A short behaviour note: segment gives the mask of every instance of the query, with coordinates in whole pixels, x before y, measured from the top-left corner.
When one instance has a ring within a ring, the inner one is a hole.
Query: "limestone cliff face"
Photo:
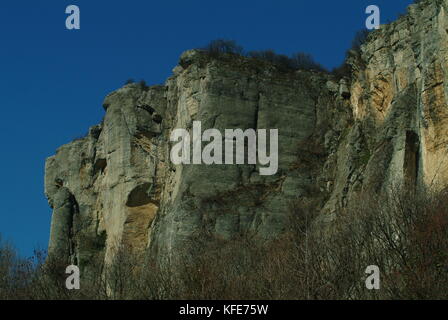
[[[355,120],[363,128],[364,136],[369,137],[366,141],[373,156],[367,167],[367,172],[374,171],[375,162],[384,162],[387,168],[383,182],[388,183],[404,179],[406,183],[420,183],[440,187],[446,180],[448,172],[446,135],[448,128],[447,117],[448,113],[446,94],[447,90],[448,8],[448,1],[433,0],[410,6],[406,16],[374,33],[372,39],[363,47],[361,59],[363,63],[355,74],[355,79],[351,88],[351,105]],[[391,152],[385,152],[380,160],[376,155],[380,149],[390,149]]]
[[[85,266],[96,257],[109,262],[117,245],[124,245],[131,250],[145,252],[154,259],[170,258],[194,241],[220,239],[228,240],[242,236],[258,237],[261,241],[275,238],[287,228],[293,203],[298,199],[311,202],[326,220],[334,219],[337,208],[347,205],[353,195],[360,191],[383,192],[393,184],[405,184],[412,188],[425,185],[442,186],[448,175],[446,133],[448,129],[446,92],[448,35],[448,0],[440,1],[426,1],[410,7],[407,15],[373,33],[360,53],[353,53],[349,60],[353,70],[351,78],[340,80],[331,75],[314,72],[281,72],[271,65],[240,57],[214,59],[199,51],[189,51],[183,54],[171,77],[164,85],[146,88],[136,84],[127,85],[106,97],[104,104],[106,113],[102,123],[90,129],[87,136],[62,147],[46,163],[45,188],[53,213],[49,251]],[[279,129],[279,170],[274,176],[261,176],[256,165],[173,165],[170,160],[170,134],[175,127],[191,130],[193,121],[201,121],[202,129]]]
[[[360,166],[353,166],[348,156],[348,161],[339,162],[335,188],[331,200],[325,205],[330,209],[337,203],[345,205],[356,190],[362,189],[375,192],[383,191],[394,185],[403,185],[409,188],[423,187],[440,188],[446,185],[448,171],[446,134],[448,127],[447,118],[448,112],[446,95],[448,32],[447,1],[423,1],[418,5],[411,5],[408,9],[408,13],[392,24],[383,26],[371,35],[368,42],[362,48],[360,56],[352,57],[353,77],[350,88],[350,106],[353,115],[354,123],[345,142],[339,145],[338,159],[344,159],[349,153],[362,160]]]

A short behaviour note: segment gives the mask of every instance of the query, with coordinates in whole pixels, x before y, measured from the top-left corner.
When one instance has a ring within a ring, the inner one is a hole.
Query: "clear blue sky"
[[[43,1],[1,0],[0,5],[0,104],[2,113],[0,131],[1,150],[0,167],[3,171],[0,187],[0,234],[15,243],[22,254],[29,255],[35,247],[46,248],[48,242],[51,214],[43,190],[44,162],[46,157],[53,155],[58,147],[85,133],[91,125],[97,124],[103,116],[102,102],[105,95],[121,86],[129,78],[144,79],[150,84],[161,84],[167,78],[184,50],[205,45],[210,39],[223,38],[234,39],[248,50],[273,49],[280,53],[289,54],[298,51],[310,52],[318,62],[330,68],[340,64],[355,32],[364,27],[365,9],[370,3],[381,7],[382,21],[394,20],[413,0],[316,0],[312,1],[304,0],[236,0],[180,0],[138,0],[116,1],[92,0],[47,0]],[[65,8],[71,4],[79,5],[81,12],[81,31],[65,30]]]

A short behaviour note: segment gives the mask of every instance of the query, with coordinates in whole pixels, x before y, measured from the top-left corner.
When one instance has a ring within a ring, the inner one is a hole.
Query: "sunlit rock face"
[[[372,155],[388,139],[393,146],[393,154],[385,182],[390,184],[401,177],[436,187],[442,187],[447,178],[448,162],[446,158],[448,147],[446,140],[448,126],[447,119],[448,113],[446,95],[448,30],[447,1],[424,1],[419,5],[410,6],[407,14],[392,24],[384,26],[372,35],[371,39],[362,49],[361,60],[363,64],[355,74],[355,79],[352,84],[352,92],[351,103],[356,121],[362,124]],[[416,172],[412,172],[409,166],[415,167]],[[415,164],[413,159],[415,153]]]
[[[346,206],[356,194],[365,191],[374,196],[395,185],[403,185],[410,189],[426,186],[441,188],[447,180],[448,170],[447,116],[446,85],[448,33],[448,1],[424,1],[409,7],[407,15],[373,33],[359,53],[352,52],[348,60],[352,68],[352,76],[341,79],[329,74],[310,71],[281,71],[268,63],[232,56],[217,59],[195,50],[185,52],[166,84],[147,88],[139,84],[129,84],[107,96],[103,105],[106,111],[103,122],[91,128],[87,136],[62,147],[46,163],[45,189],[53,214],[49,251],[87,268],[95,261],[112,261],[116,248],[121,246],[155,260],[172,259],[182,250],[203,241],[230,240],[245,236],[265,241],[275,238],[287,231],[294,205],[298,200],[311,204],[325,222],[335,219],[337,208]],[[169,136],[176,127],[192,130],[194,121],[201,121],[202,130],[214,128],[222,132],[226,129],[278,129],[278,170],[273,176],[259,175],[259,165],[174,165],[169,158],[173,144]]]

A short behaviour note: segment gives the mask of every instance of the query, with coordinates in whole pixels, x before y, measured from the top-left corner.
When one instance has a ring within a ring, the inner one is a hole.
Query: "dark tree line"
[[[217,39],[211,41],[205,46],[199,49],[214,57],[219,57],[223,55],[228,55],[243,56],[271,63],[276,66],[281,70],[312,70],[322,72],[330,72],[314,59],[310,54],[302,52],[298,52],[291,55],[278,54],[273,49],[247,52],[235,40]],[[363,44],[367,41],[370,31],[366,29],[357,32],[352,42],[352,46],[347,52],[347,57],[352,52],[359,52]],[[345,61],[342,65],[332,70],[332,73],[338,77],[350,76],[350,68]]]
[[[217,57],[223,54],[242,56],[269,62],[282,69],[289,70],[306,70],[327,71],[324,67],[315,61],[311,55],[302,52],[296,53],[290,56],[279,54],[272,50],[253,51],[245,52],[242,46],[238,45],[234,40],[216,39],[218,40],[213,40],[207,45],[200,49],[208,53],[213,56]]]
[[[271,49],[256,51],[250,51],[246,52],[243,47],[234,40],[222,39],[211,40],[205,47],[198,48],[213,57],[218,58],[224,55],[232,55],[245,57],[268,62],[274,65],[280,70],[285,71],[308,70],[312,70],[320,72],[330,73],[330,71],[316,61],[312,55],[304,52],[298,52],[291,55],[280,54]],[[346,60],[338,67],[331,70],[332,74],[339,78],[346,77],[350,77],[351,73],[350,67],[346,61],[351,52],[360,52],[362,46],[367,40],[371,31],[364,29],[357,32],[354,37],[351,48],[347,52]],[[139,82],[140,87],[144,90],[148,88],[145,81],[143,80]],[[125,83],[125,85],[135,83],[135,79],[128,79]]]

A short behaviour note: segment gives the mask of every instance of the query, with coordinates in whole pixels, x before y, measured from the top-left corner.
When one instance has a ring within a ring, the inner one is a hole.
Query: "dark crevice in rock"
[[[97,159],[94,165],[94,175],[95,175],[100,172],[102,174],[106,168],[107,167],[107,163],[106,159],[100,158],[101,159]]]
[[[157,114],[154,114],[152,118],[155,123],[160,124],[161,124],[163,120],[162,116],[156,113]]]
[[[155,111],[156,110],[152,107],[146,104],[142,104],[144,105],[137,105],[137,109],[138,108],[142,109],[146,111],[151,115],[153,115]]]
[[[98,125],[91,127],[89,131],[89,135],[90,135],[95,139],[97,140],[99,137],[102,131],[102,125]]]
[[[419,150],[420,143],[419,140],[419,136],[413,131],[406,131],[405,153],[404,160],[404,165],[403,165],[405,185],[409,190],[415,189],[418,180],[419,170],[419,157],[420,159]]]

